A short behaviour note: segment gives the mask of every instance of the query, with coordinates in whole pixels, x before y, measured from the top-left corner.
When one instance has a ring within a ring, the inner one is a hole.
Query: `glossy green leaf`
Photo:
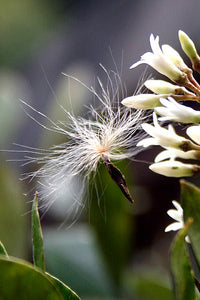
[[[4,246],[0,240],[0,255],[2,255],[6,257],[8,257],[7,251],[6,250]]]
[[[34,265],[42,269],[43,270],[45,270],[44,252],[43,237],[40,221],[40,219],[38,209],[38,195],[37,191],[33,201],[32,210],[32,233],[33,253],[33,259]]]
[[[188,218],[192,218],[193,219],[193,223],[189,229],[188,233],[192,244],[193,249],[199,265],[200,265],[200,189],[198,188],[194,185],[190,183],[183,180],[181,180],[181,197],[182,205],[184,212],[184,221],[187,222]]]
[[[65,300],[80,300],[79,296],[66,285],[60,280],[50,274],[46,273],[47,276],[49,276],[49,278],[60,292]]]
[[[185,237],[187,234],[188,229],[191,224],[192,220],[190,218],[184,228],[185,229],[180,230],[176,236],[171,248],[170,255],[170,262],[172,274],[174,292],[176,300],[195,300],[196,298],[195,291],[195,287],[193,273],[190,266],[189,258],[188,253],[186,247]]]
[[[37,268],[35,268],[30,264],[24,261],[12,258],[11,259],[7,259],[1,255],[0,262],[0,298],[2,299],[15,300],[13,299],[28,300],[26,299],[33,300],[57,300],[72,299],[70,298],[64,298],[54,284],[49,280],[48,276]]]

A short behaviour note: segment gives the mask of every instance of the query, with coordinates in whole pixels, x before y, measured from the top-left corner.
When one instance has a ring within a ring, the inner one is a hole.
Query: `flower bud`
[[[121,103],[126,106],[132,108],[145,110],[149,109],[153,109],[153,108],[161,105],[159,100],[161,96],[162,97],[166,97],[168,95],[164,95],[146,94],[137,94],[139,95],[134,95],[123,99]]]
[[[183,87],[177,86],[179,85],[174,85],[166,81],[162,80],[147,80],[144,84],[148,89],[157,94],[174,94],[178,95],[182,94],[187,93],[187,90]]]
[[[200,166],[193,164],[185,164],[181,162],[177,161],[168,160],[168,161],[161,162],[152,164],[149,168],[154,172],[168,177],[190,177],[200,173]]]
[[[179,33],[179,38],[181,45],[182,48],[185,53],[190,59],[195,69],[195,65],[199,63],[200,63],[200,58],[198,54],[197,53],[196,48],[193,42],[189,37],[187,34],[180,30],[179,29],[178,35]]]

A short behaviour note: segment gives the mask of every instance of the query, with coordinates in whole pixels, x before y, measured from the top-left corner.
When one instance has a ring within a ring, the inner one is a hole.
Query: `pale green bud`
[[[162,97],[166,97],[169,95],[164,95],[146,94],[137,94],[139,95],[134,95],[123,99],[121,103],[126,106],[132,108],[145,110],[154,108],[161,105],[159,100],[161,96]]]
[[[180,30],[179,29],[178,35],[179,33],[179,38],[181,45],[182,48],[186,55],[189,57],[193,64],[200,61],[200,58],[197,53],[196,48],[193,42],[186,33]]]
[[[183,94],[188,91],[183,87],[177,86],[179,85],[174,85],[170,83],[163,80],[147,80],[144,84],[148,89],[157,94],[173,94],[178,95]]]

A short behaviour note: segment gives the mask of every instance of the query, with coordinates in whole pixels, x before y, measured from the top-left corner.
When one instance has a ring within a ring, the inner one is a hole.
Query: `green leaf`
[[[183,180],[180,181],[181,187],[181,197],[182,205],[184,212],[184,221],[187,222],[188,218],[192,218],[193,219],[193,223],[189,229],[188,233],[192,244],[193,249],[199,265],[200,265],[200,189],[198,188],[194,185]]]
[[[115,284],[116,295],[118,288],[120,293],[122,276],[127,265],[128,258],[131,254],[132,248],[131,241],[131,237],[133,234],[134,227],[132,221],[131,211],[134,207],[124,196],[120,191],[118,186],[113,181],[104,165],[99,165],[99,172],[100,176],[95,176],[95,186],[93,181],[92,186],[96,188],[90,190],[93,201],[91,201],[89,210],[90,216],[90,222],[95,231],[99,245],[111,276]],[[127,179],[131,178],[127,173],[126,162],[117,165]],[[103,191],[98,196],[97,191]],[[131,187],[128,181],[127,183],[128,187]]]
[[[47,276],[49,276],[49,278],[57,288],[60,292],[65,300],[80,300],[79,296],[66,285],[60,280],[50,274],[46,273]]]
[[[2,255],[6,257],[8,257],[7,251],[6,250],[4,246],[0,240],[0,255]]]
[[[26,299],[33,300],[57,300],[72,299],[70,298],[64,298],[58,289],[40,269],[34,267],[30,264],[24,261],[15,258],[7,259],[3,255],[0,259],[0,298],[9,300],[13,299],[28,300]]]
[[[190,218],[187,223],[183,229],[177,234],[173,243],[171,247],[170,256],[170,262],[172,274],[173,284],[174,289],[175,297],[176,300],[196,300],[195,289],[194,279],[192,271],[190,266],[189,259],[186,247],[185,237],[187,234],[188,229],[192,222]]]
[[[198,284],[197,283],[198,280],[200,283],[200,270],[198,262],[196,256],[192,247],[191,243],[187,243],[187,248],[189,255],[191,266],[194,273],[194,276],[197,281],[194,283]]]
[[[33,202],[32,209],[32,233],[33,253],[33,259],[34,265],[45,271],[44,251],[43,238],[42,230],[41,227],[39,214],[38,209],[38,193],[36,192]]]

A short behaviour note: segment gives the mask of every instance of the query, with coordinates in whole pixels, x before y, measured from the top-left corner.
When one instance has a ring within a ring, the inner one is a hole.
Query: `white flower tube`
[[[189,107],[180,104],[171,97],[169,97],[168,100],[163,98],[160,99],[160,103],[164,106],[155,108],[156,113],[157,113],[163,117],[158,118],[161,121],[174,121],[183,123],[187,124],[192,123],[200,123],[200,111],[197,111]]]
[[[200,173],[200,166],[192,164],[187,164],[177,161],[168,160],[168,161],[161,162],[152,164],[149,168],[154,172],[168,177],[190,177]]]
[[[163,53],[159,45],[159,37],[154,38],[153,34],[151,34],[150,37],[150,43],[152,50],[152,52],[147,52],[141,56],[141,60],[133,64],[130,68],[134,68],[139,65],[144,63],[149,65],[151,66],[159,72],[164,75],[171,79],[172,81],[177,82],[184,82],[185,78],[186,78],[184,73]]]

